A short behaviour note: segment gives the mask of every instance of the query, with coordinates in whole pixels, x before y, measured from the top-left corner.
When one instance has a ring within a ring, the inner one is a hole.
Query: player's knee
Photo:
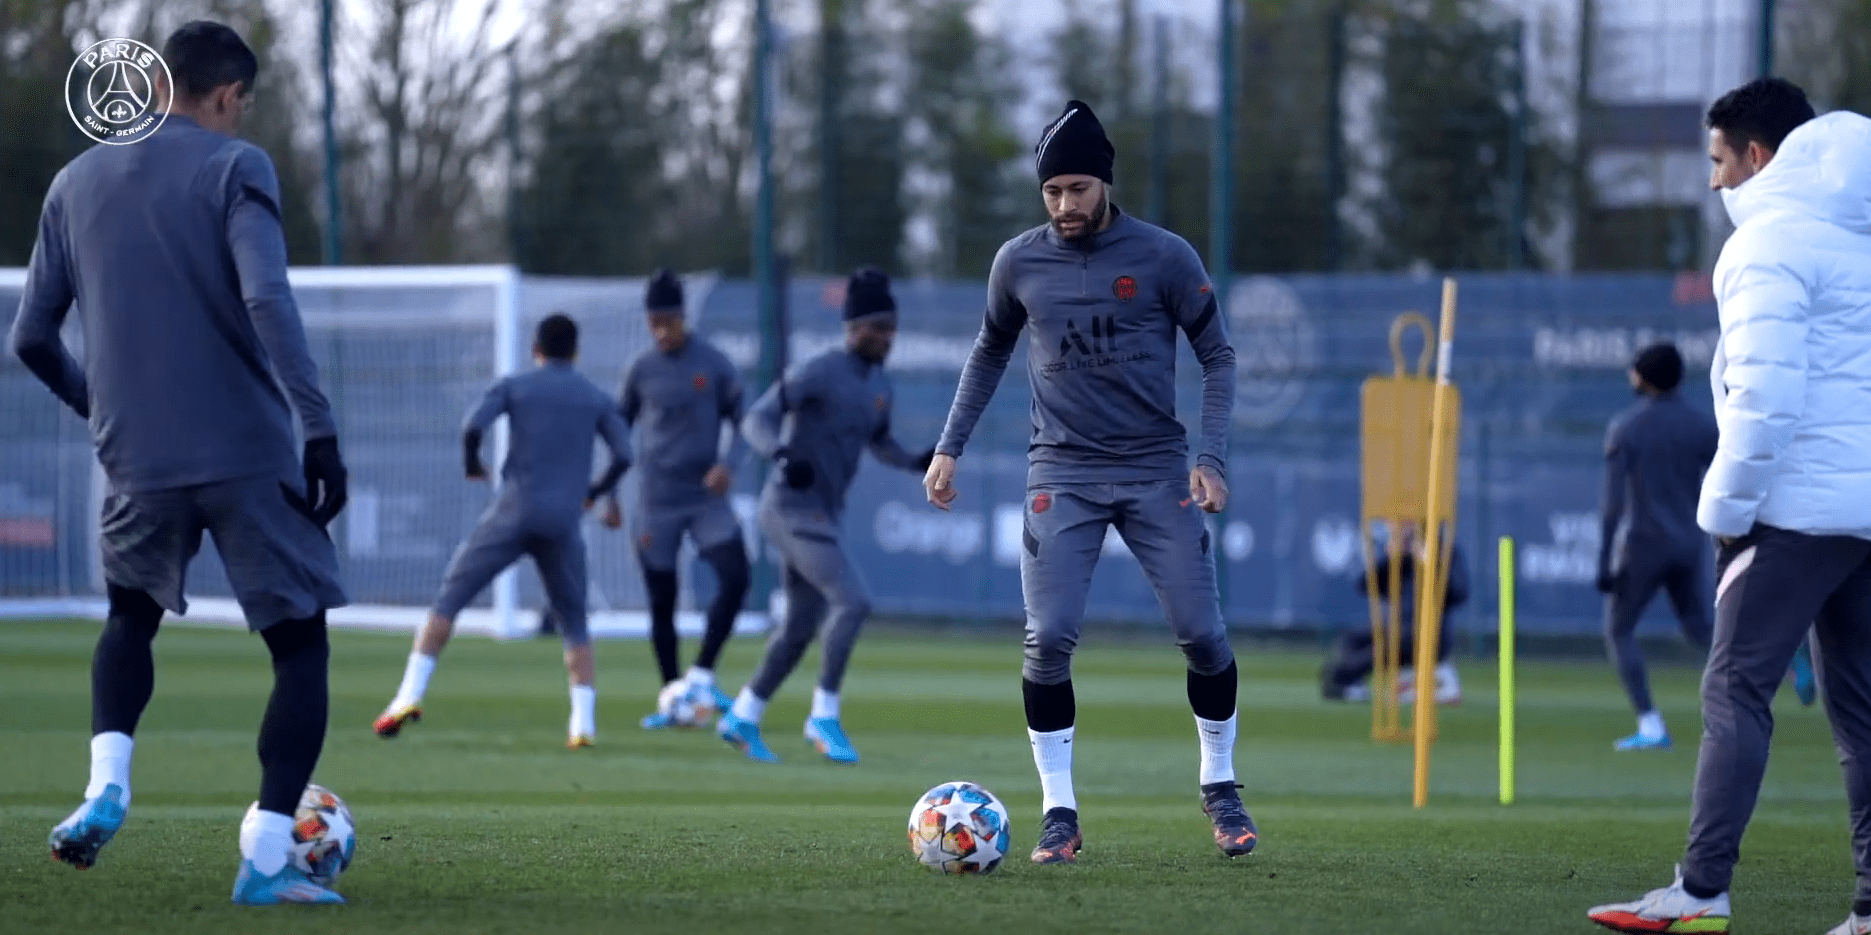
[[[329,656],[328,632],[325,617],[322,612],[311,617],[281,621],[260,632],[276,665],[288,660],[326,660]]]
[[[163,609],[149,593],[142,590],[109,585],[108,590],[109,605],[107,626],[115,626],[126,634],[148,639],[153,638],[163,615]]]
[[[711,547],[702,554],[703,560],[708,563],[715,574],[720,593],[742,595],[749,589],[751,581],[749,562],[743,542],[737,537],[730,541]]]
[[[860,624],[868,618],[872,611],[872,603],[868,595],[862,594],[851,594],[843,597],[839,600],[835,608],[835,612],[838,618],[856,624]]]
[[[1218,628],[1213,632],[1183,643],[1181,647],[1189,671],[1202,676],[1210,676],[1222,673],[1235,663],[1235,658],[1224,631]]]
[[[645,567],[642,572],[647,596],[651,606],[657,608],[664,607],[673,608],[677,602],[679,586],[677,574],[673,569],[656,569]]]
[[[1070,679],[1071,661],[1076,648],[1076,634],[1069,627],[1029,627],[1025,639],[1025,662],[1023,666],[1023,677],[1035,683],[1044,685],[1057,684]]]

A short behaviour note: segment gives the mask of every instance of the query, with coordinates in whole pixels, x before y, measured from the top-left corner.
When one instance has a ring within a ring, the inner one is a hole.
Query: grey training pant
[[[755,697],[769,700],[796,666],[822,624],[824,631],[819,687],[828,692],[838,693],[856,641],[872,607],[862,576],[842,547],[839,527],[821,512],[785,509],[763,500],[757,517],[764,534],[779,554],[787,609],[782,622],[774,628],[761,661],[749,685]]]
[[[1685,637],[1699,648],[1708,649],[1712,631],[1710,565],[1705,543],[1697,542],[1692,552],[1671,557],[1634,552],[1615,578],[1612,592],[1606,596],[1604,631],[1607,652],[1624,685],[1627,695],[1638,715],[1654,710],[1646,669],[1634,635],[1644,611],[1660,587],[1667,594]]]
[[[496,500],[456,551],[446,571],[433,613],[450,621],[500,574],[523,556],[532,556],[563,642],[568,648],[588,644],[586,549],[578,524],[534,528],[509,501]]]
[[[1817,638],[1824,700],[1844,771],[1859,906],[1871,901],[1871,541],[1841,536],[1814,536],[1757,524],[1750,533],[1719,551],[1714,642],[1701,685],[1704,727],[1697,767],[1688,844],[1682,866],[1686,884],[1705,890],[1728,890],[1743,834],[1755,806],[1767,763],[1773,722],[1770,704],[1810,626]]]
[[[1109,526],[1114,527],[1140,563],[1191,671],[1208,676],[1225,670],[1234,660],[1221,617],[1211,543],[1201,509],[1193,503],[1186,480],[1175,480],[1126,484],[1048,484],[1029,487],[1025,515],[1021,574],[1026,616],[1024,679],[1040,684],[1059,684],[1071,678],[1071,659],[1078,641],[1090,582]]]

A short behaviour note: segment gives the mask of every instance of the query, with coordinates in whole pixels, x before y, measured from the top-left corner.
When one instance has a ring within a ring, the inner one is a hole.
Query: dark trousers
[[[1328,690],[1341,691],[1367,678],[1375,668],[1375,656],[1373,635],[1368,625],[1345,631],[1335,643],[1322,675],[1323,686]],[[1415,658],[1415,624],[1411,621],[1405,620],[1400,623],[1400,660],[1403,667],[1413,666]],[[1451,655],[1452,641],[1445,626],[1442,636],[1437,641],[1437,663],[1447,662]]]
[[[1606,596],[1604,634],[1608,654],[1637,713],[1642,714],[1654,710],[1645,666],[1634,635],[1643,613],[1659,588],[1667,594],[1685,637],[1699,648],[1708,649],[1711,640],[1712,622],[1708,558],[1705,544],[1698,543],[1696,549],[1674,557],[1658,557],[1646,554],[1633,555],[1616,576],[1611,593]]]

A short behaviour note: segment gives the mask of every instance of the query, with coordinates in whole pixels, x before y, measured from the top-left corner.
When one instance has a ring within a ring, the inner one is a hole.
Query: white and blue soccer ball
[[[1007,809],[999,799],[980,785],[964,781],[952,781],[933,787],[919,799],[909,817],[908,834],[911,851],[924,866],[948,874],[987,874],[998,868],[1011,846],[1011,827]]]
[[[672,725],[681,728],[696,728],[708,726],[718,714],[712,693],[703,687],[691,685],[686,679],[678,679],[663,687],[657,697],[657,711],[667,718]]]
[[[356,826],[348,806],[333,792],[317,784],[308,784],[294,814],[293,840],[289,864],[305,874],[311,881],[326,888],[334,888],[340,876],[351,864],[355,856],[357,844]],[[257,801],[249,809],[250,813],[258,808]]]

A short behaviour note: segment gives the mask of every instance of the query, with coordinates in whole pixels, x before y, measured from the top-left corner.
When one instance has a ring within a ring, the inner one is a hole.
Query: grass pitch
[[[1321,933],[1591,932],[1584,909],[1665,883],[1682,844],[1698,726],[1693,670],[1654,671],[1656,693],[1680,743],[1673,753],[1613,753],[1632,720],[1606,664],[1531,663],[1520,670],[1519,802],[1497,805],[1491,663],[1466,666],[1467,705],[1445,713],[1427,810],[1410,809],[1410,750],[1368,741],[1369,708],[1320,702],[1313,655],[1243,651],[1239,771],[1263,843],[1249,859],[1219,857],[1197,803],[1195,740],[1179,657],[1166,642],[1088,641],[1075,668],[1080,720],[1076,772],[1086,845],[1077,867],[1028,865],[1040,805],[1018,697],[1018,636],[943,637],[874,633],[860,646],[846,692],[846,726],[865,759],[853,768],[820,762],[799,736],[816,660],[789,682],[766,716],[768,740],[787,761],[775,767],[748,762],[706,732],[643,732],[635,726],[655,693],[644,644],[600,644],[599,747],[573,753],[562,748],[567,705],[556,643],[461,640],[445,654],[420,723],[392,742],[374,737],[368,724],[395,688],[408,647],[406,636],[334,632],[332,729],[316,779],[347,799],[360,825],[359,858],[339,886],[350,906],[253,909],[229,906],[239,818],[258,788],[255,736],[271,677],[260,640],[237,632],[171,627],[157,640],[158,692],[140,727],[132,815],[95,869],[81,874],[47,859],[45,833],[77,803],[88,768],[88,665],[96,624],[0,623],[0,932],[248,933],[283,926],[320,932],[708,933],[1205,932]],[[1821,712],[1800,707],[1783,691],[1775,755],[1733,891],[1738,931],[1822,932],[1846,914],[1853,885],[1838,768]],[[1017,850],[987,878],[942,879],[915,865],[904,840],[909,808],[924,789],[950,778],[980,781],[1009,804]],[[732,692],[760,649],[745,638],[729,645],[724,676]]]

